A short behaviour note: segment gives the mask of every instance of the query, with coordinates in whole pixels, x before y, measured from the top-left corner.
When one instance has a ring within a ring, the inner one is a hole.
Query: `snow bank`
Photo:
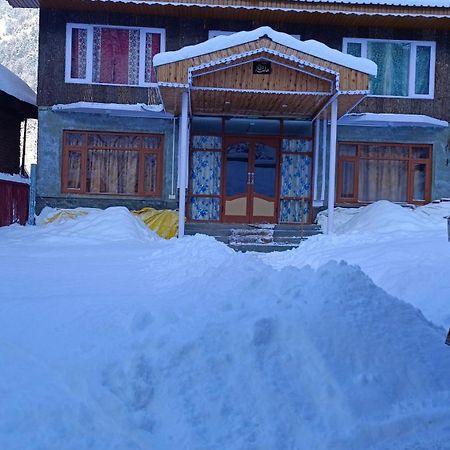
[[[336,208],[335,213],[335,224],[336,234],[311,237],[298,248],[292,251],[259,256],[266,262],[279,269],[289,266],[301,267],[310,266],[317,268],[329,261],[343,261],[360,266],[365,273],[369,275],[374,282],[392,295],[408,302],[421,310],[428,319],[437,324],[446,327],[450,326],[450,278],[448,274],[450,263],[450,244],[447,237],[447,226],[445,217],[450,215],[450,202],[432,203],[415,209],[405,208],[382,200],[367,207],[355,208]],[[322,213],[319,217],[322,228],[326,229],[326,213]]]
[[[45,207],[36,221],[37,227],[28,227],[24,230],[12,226],[0,230],[0,239],[14,236],[19,240],[22,236],[22,231],[32,236],[36,239],[52,242],[59,242],[66,245],[77,245],[81,242],[95,244],[111,242],[131,241],[145,243],[159,238],[155,233],[145,226],[143,222],[132,214],[126,207],[113,207],[103,210],[94,208],[56,209]]]
[[[450,359],[443,343],[445,332],[426,321],[420,312],[378,289],[359,269],[332,262],[317,270],[288,268],[278,271],[258,261],[253,255],[239,254],[208,237],[200,236],[171,241],[157,240],[147,246],[101,245],[89,250],[36,241],[23,235],[26,247],[4,237],[0,249],[0,340],[2,347],[0,354],[0,447],[7,449],[134,449],[275,450],[298,449],[335,450],[444,449],[450,439],[447,417],[450,413]]]
[[[335,211],[336,222],[335,229],[335,234],[370,233],[404,233],[428,231],[432,231],[438,229],[444,229],[446,225],[445,217],[450,215],[450,202],[445,202],[437,204],[432,204],[414,209],[382,200],[361,208],[337,208]],[[325,211],[319,214],[318,222],[325,231],[326,229],[328,212]]]

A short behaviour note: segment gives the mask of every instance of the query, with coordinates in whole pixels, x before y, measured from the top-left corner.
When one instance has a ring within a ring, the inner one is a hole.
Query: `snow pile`
[[[448,349],[443,345],[445,332],[426,321],[420,312],[377,288],[358,268],[332,262],[317,270],[291,267],[277,271],[251,255],[239,254],[210,238],[199,236],[169,241],[157,240],[145,245],[105,245],[68,247],[64,241],[46,242],[24,234],[20,243],[0,232],[0,340],[2,347],[0,354],[0,447],[7,449],[160,449],[249,450],[324,449],[343,450],[444,449],[450,439],[448,424],[450,389]]]
[[[445,217],[450,215],[450,202],[446,202],[426,205],[415,209],[408,207],[403,207],[385,200],[381,200],[364,207],[356,208],[335,208],[335,227],[334,232],[337,234],[368,233],[404,233],[428,231],[432,231],[438,229],[444,229],[446,225]],[[326,231],[328,211],[324,211],[318,214],[318,222],[321,226]]]
[[[159,238],[154,232],[147,228],[143,222],[132,214],[124,207],[111,207],[104,210],[93,208],[80,208],[64,210],[59,210],[46,207],[37,219],[35,228],[29,227],[24,230],[27,234],[34,236],[34,239],[43,239],[50,242],[59,242],[71,245],[77,245],[81,242],[97,244],[109,242],[119,242],[123,241],[148,242]],[[15,227],[9,227],[3,233],[13,235],[19,240],[22,234],[22,230]]]
[[[414,209],[402,207],[382,200],[366,207],[356,208],[335,208],[335,224],[336,234],[315,236],[310,238],[297,249],[291,251],[259,256],[266,262],[279,269],[288,266],[302,267],[309,266],[317,268],[329,261],[343,261],[360,266],[365,273],[369,275],[374,282],[392,295],[408,302],[420,309],[428,319],[439,325],[446,327],[450,326],[450,278],[448,273],[450,265],[450,245],[448,241],[446,216],[450,216],[450,202],[433,203]],[[319,217],[322,228],[326,229],[326,212]]]

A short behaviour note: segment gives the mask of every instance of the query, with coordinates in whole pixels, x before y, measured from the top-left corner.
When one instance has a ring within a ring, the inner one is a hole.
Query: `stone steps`
[[[304,240],[311,236],[321,233],[320,227],[316,225],[269,225],[225,224],[204,224],[187,224],[185,229],[186,235],[203,234],[212,236],[219,241],[225,243],[237,251],[247,251],[268,252],[288,250],[297,247]]]

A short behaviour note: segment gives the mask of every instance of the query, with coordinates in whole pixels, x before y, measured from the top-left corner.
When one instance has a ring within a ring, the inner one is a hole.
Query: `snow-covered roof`
[[[62,112],[96,113],[119,116],[142,117],[150,117],[148,116],[157,117],[173,117],[170,115],[163,112],[163,105],[159,104],[153,105],[148,105],[143,103],[131,104],[88,102],[81,101],[79,102],[64,104],[57,104],[51,107],[53,111]]]
[[[266,25],[251,31],[243,31],[227,35],[218,36],[198,44],[185,47],[175,51],[160,53],[154,56],[153,61],[154,65],[158,66],[199,56],[255,41],[265,36],[277,43],[306,54],[337,64],[371,75],[376,76],[377,72],[377,66],[374,62],[367,59],[353,56],[331,48],[320,42],[314,40],[302,41],[288,34],[276,31]]]
[[[372,113],[352,113],[344,116],[338,122],[339,125],[358,126],[404,126],[427,127],[435,127],[446,128],[449,126],[448,122],[424,115],[406,114]]]
[[[30,184],[30,179],[24,177],[19,174],[9,174],[0,172],[0,181],[8,181],[17,183]]]
[[[348,4],[371,5],[400,6],[411,7],[450,7],[450,0],[300,0],[310,3],[331,3]],[[298,0],[290,0],[293,1],[300,1]]]
[[[36,93],[20,78],[4,66],[0,64],[0,90],[22,101],[30,104],[36,107]]]

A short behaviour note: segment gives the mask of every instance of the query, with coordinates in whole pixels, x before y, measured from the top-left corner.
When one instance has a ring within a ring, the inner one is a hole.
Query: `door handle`
[[[250,176],[251,181],[250,184],[254,185],[255,172],[251,172],[250,174],[251,178]]]
[[[248,185],[252,184],[251,181],[252,178],[251,177],[252,173],[250,172],[248,172],[247,177],[247,183]]]

